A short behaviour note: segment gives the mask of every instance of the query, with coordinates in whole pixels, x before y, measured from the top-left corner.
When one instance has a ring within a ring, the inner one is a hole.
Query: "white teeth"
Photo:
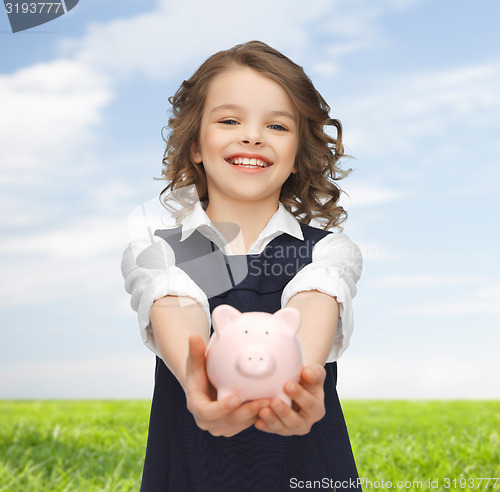
[[[255,167],[268,167],[269,165],[268,163],[262,160],[255,158],[249,159],[251,158],[237,157],[233,159],[228,159],[228,160],[231,164],[240,166],[241,167],[250,167],[248,168]]]

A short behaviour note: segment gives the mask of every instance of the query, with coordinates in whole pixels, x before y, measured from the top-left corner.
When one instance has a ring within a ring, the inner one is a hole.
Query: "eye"
[[[280,124],[272,124],[268,126],[271,129],[279,131],[288,131],[288,129],[282,125]]]
[[[218,123],[229,125],[236,125],[239,123],[235,120],[231,119],[224,119],[226,120],[222,120]]]

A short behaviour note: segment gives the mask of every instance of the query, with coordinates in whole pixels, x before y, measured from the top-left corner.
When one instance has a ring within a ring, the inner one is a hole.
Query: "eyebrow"
[[[221,110],[229,109],[230,110],[236,110],[243,111],[243,108],[241,106],[233,104],[222,104],[215,107],[211,110],[211,113]],[[295,121],[295,116],[290,113],[290,112],[283,110],[274,110],[269,113],[273,116],[281,116],[289,118]]]

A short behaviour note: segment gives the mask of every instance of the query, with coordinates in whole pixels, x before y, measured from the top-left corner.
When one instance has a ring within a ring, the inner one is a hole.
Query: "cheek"
[[[298,143],[295,139],[291,142],[289,142],[284,152],[287,156],[288,160],[292,162],[292,165],[295,161],[296,155],[297,155],[298,147]]]
[[[219,133],[221,132],[207,130],[204,135],[203,142],[204,154],[217,154],[221,152],[224,148],[225,144],[224,136]]]
[[[297,161],[298,145],[295,145],[293,149],[290,153],[290,162],[292,163],[291,172],[292,173],[294,174],[298,172],[297,165],[299,163],[295,162]]]

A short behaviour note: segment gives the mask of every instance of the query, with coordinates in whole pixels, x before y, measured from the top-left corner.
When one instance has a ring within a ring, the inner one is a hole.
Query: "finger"
[[[205,344],[200,335],[193,335],[189,337],[188,343],[189,345],[188,356],[186,362],[186,375],[188,384],[194,381],[196,388],[205,392],[208,392],[208,382],[206,374],[205,361]]]
[[[273,433],[283,435],[288,434],[287,430],[281,420],[274,412],[271,408],[268,407],[263,409],[259,413],[259,417],[255,423],[255,427],[259,430],[269,433]]]
[[[188,355],[186,363],[186,393],[188,409],[194,415],[198,423],[198,416],[204,419],[205,414],[209,411],[211,405],[214,401],[213,387],[211,386],[206,373],[205,360],[205,344],[202,338],[198,335],[191,335],[188,340]]]
[[[227,418],[227,422],[234,422],[240,427],[240,431],[245,429],[250,426],[255,424],[259,419],[259,414],[262,409],[269,407],[270,401],[266,400],[267,401],[261,400],[263,401],[254,401],[246,403],[240,407],[230,414]]]
[[[228,411],[237,401],[237,397],[229,397],[221,402],[213,402],[209,407],[205,407],[202,412],[202,422],[204,422],[205,430],[209,430],[213,435],[230,437],[235,435],[255,424],[258,418],[258,411],[261,407],[256,411],[254,402],[238,406],[234,411]],[[234,404],[230,404],[233,400]],[[264,406],[264,402],[260,405]]]
[[[311,393],[301,385],[290,380],[284,387],[285,393],[299,406],[299,412],[295,412],[296,415],[302,416],[305,420],[316,421],[324,415],[324,403],[323,401],[324,397],[322,387],[315,393]],[[282,418],[279,412],[278,415]]]
[[[187,362],[189,367],[190,365],[192,370],[198,370],[202,368],[205,369],[205,351],[206,349],[204,341],[200,335],[191,335],[188,340],[189,346],[188,357]]]
[[[226,437],[231,437],[238,434],[244,430],[254,425],[257,419],[256,417],[253,418],[248,420],[248,421],[240,423],[235,427],[233,426],[221,433],[221,435],[223,435]]]
[[[208,405],[206,401],[204,407],[199,410],[204,420],[215,422],[216,420],[223,419],[230,425],[244,425],[241,430],[254,423],[260,410],[269,404],[269,400],[258,400],[244,403],[238,395],[231,395],[221,400],[215,401],[211,401]]]
[[[230,419],[234,421],[240,421],[245,422],[252,419],[256,419],[260,411],[264,408],[270,405],[270,399],[262,399],[260,400],[256,400],[244,403],[238,406],[231,408],[231,412]]]
[[[301,413],[288,405],[282,399],[274,399],[271,404],[271,407],[277,418],[281,421],[282,425],[291,431],[298,428],[304,424],[305,418]],[[290,390],[289,383],[285,386],[285,390],[293,400],[295,398],[291,395],[295,395],[297,392],[295,387],[299,387],[299,391],[305,391],[297,383],[293,383],[293,390],[289,391],[286,389]]]
[[[224,432],[222,435],[230,437],[239,433],[255,424],[259,418],[258,415],[259,411],[266,406],[269,406],[269,400],[265,401],[263,400],[258,402],[256,401],[249,402],[241,406],[221,420],[222,427],[230,430]]]
[[[234,423],[229,420],[223,419],[212,423],[206,426],[204,430],[208,430],[212,435],[217,436],[221,436],[230,437],[235,435],[241,432],[247,428],[253,425],[258,418],[254,417],[242,422]]]
[[[198,411],[203,420],[209,422],[214,422],[224,418],[242,404],[241,400],[236,394],[217,401],[207,401],[203,398],[198,401],[204,405],[199,407]]]
[[[260,420],[256,422],[256,427],[260,430],[267,432],[283,435],[289,435],[300,434],[306,423],[304,417],[294,410],[281,399],[276,398],[272,400],[271,404],[269,408],[264,408],[259,414]]]
[[[244,418],[245,416],[252,417],[257,417],[259,413],[262,409],[270,406],[271,400],[269,399],[260,399],[258,400],[254,400],[246,402],[240,408],[235,411],[235,414]]]
[[[310,392],[315,393],[319,390],[323,391],[323,387],[326,376],[325,368],[317,364],[304,367],[301,372],[301,384],[306,390]]]

